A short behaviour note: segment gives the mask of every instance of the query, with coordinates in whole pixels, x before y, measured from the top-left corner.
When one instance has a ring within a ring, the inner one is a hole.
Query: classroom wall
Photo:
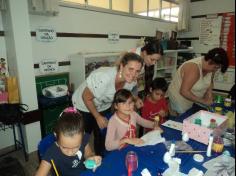
[[[194,52],[199,56],[204,53],[206,53],[211,49],[215,47],[213,46],[200,44],[199,38],[200,32],[200,23],[203,18],[204,17],[196,17],[199,16],[204,15],[221,13],[230,12],[235,12],[235,0],[223,0],[225,1],[219,0],[200,0],[202,1],[191,2],[190,5],[190,17],[191,15],[190,22],[190,28],[189,32],[181,32],[178,34],[178,38],[181,38],[185,40],[190,40],[194,49]],[[233,82],[229,84],[220,83],[216,82],[215,85],[215,89],[220,90],[227,91],[231,88],[235,81],[231,81]],[[229,67],[227,74],[231,74],[228,76],[234,75],[235,73],[235,69],[231,67],[230,69]],[[233,80],[235,80],[234,78],[233,76]],[[220,76],[223,77],[223,75]],[[222,17],[217,17],[220,18]]]
[[[34,31],[39,27],[53,27],[57,32],[70,33],[102,34],[106,34],[110,32],[116,32],[121,35],[148,36],[155,36],[156,30],[164,31],[175,30],[176,24],[174,23],[162,22],[151,20],[130,17],[98,12],[59,6],[60,11],[58,16],[54,17],[35,15],[30,15],[30,21],[29,32]],[[68,61],[68,56],[81,51],[116,51],[127,50],[136,46],[138,39],[121,39],[117,44],[111,44],[104,38],[90,38],[68,37],[58,37],[55,42],[38,42],[34,36],[32,36],[32,43],[33,63],[36,64],[45,59],[55,59],[59,61]],[[13,145],[13,135],[11,130],[7,129],[4,131],[0,131],[0,149]],[[28,133],[28,137],[36,136],[36,134],[40,132],[37,124],[29,124],[24,133]],[[0,57],[7,58],[6,53],[6,47],[4,35],[0,35]],[[58,72],[69,71],[69,66],[60,66]],[[35,144],[26,144],[31,146],[28,153],[37,150],[37,148],[32,146],[38,146]],[[2,15],[0,11],[0,31],[4,31],[2,21]],[[35,73],[35,76],[43,74],[38,69],[34,69]],[[37,141],[35,138],[33,142]]]

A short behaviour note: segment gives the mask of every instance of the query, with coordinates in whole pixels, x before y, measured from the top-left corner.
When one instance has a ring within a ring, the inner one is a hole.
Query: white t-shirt
[[[116,91],[115,86],[115,82],[117,71],[117,67],[101,67],[90,73],[90,74],[84,82],[77,89],[74,93],[72,97],[73,106],[80,110],[85,112],[89,112],[89,111],[83,101],[82,96],[83,92],[86,87],[92,92],[94,96],[94,100],[93,100],[97,110],[99,112],[106,110],[111,107],[112,102]],[[131,82],[133,83],[125,83],[124,87],[123,88],[128,90],[132,90],[132,88],[138,83],[134,82]]]

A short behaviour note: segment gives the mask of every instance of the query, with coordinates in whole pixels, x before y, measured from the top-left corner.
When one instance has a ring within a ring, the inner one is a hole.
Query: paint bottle
[[[171,144],[169,152],[171,156],[174,156],[175,154],[175,141],[173,140]]]
[[[211,154],[213,142],[213,135],[210,135],[209,140],[208,146],[207,149],[207,157],[211,157]]]

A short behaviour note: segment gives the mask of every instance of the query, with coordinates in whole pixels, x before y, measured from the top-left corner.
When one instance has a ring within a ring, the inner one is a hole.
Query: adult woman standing
[[[105,136],[102,135],[100,129],[107,127],[107,119],[103,116],[108,113],[112,103],[114,95],[116,91],[123,88],[128,90],[132,90],[137,83],[137,79],[143,65],[143,59],[138,55],[134,53],[126,53],[121,59],[118,67],[101,67],[91,73],[83,83],[79,87],[74,93],[72,97],[72,101],[74,106],[81,112],[84,118],[85,126],[85,132],[90,133],[88,134],[94,133],[94,139],[95,153],[102,156],[105,148]]]
[[[149,87],[153,79],[154,73],[154,67],[158,60],[159,61],[160,60],[163,54],[163,49],[161,44],[159,40],[151,38],[152,39],[145,39],[144,42],[143,46],[129,50],[139,55],[143,58],[144,64],[144,66],[138,78],[138,85],[136,86],[135,87],[132,92],[136,95],[138,94],[138,87],[140,87],[139,81],[144,82],[144,90],[145,96],[149,91]],[[136,107],[139,108],[143,106],[143,105],[142,101],[138,100],[140,101],[136,101]]]
[[[183,113],[190,108],[194,103],[198,103],[206,105],[211,105],[213,102],[213,98],[212,93],[214,73],[221,68],[222,73],[226,72],[228,65],[228,59],[227,54],[225,50],[221,48],[214,48],[207,53],[204,57],[199,57],[188,61],[182,64],[177,71],[168,89],[168,94],[170,102],[171,108],[173,110],[179,114]]]

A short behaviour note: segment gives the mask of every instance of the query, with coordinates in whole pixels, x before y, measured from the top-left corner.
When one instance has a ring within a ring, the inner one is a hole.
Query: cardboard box
[[[208,145],[209,138],[210,134],[216,135],[220,135],[227,127],[227,116],[223,116],[215,113],[213,113],[206,111],[201,110],[201,111],[198,112],[190,116],[186,119],[183,122],[183,133],[188,133],[189,138],[190,138],[204,144]],[[211,119],[215,119],[217,124],[217,127],[213,129],[209,128],[210,122]],[[196,118],[200,118],[202,123],[202,125],[201,126],[196,124],[194,124]]]

